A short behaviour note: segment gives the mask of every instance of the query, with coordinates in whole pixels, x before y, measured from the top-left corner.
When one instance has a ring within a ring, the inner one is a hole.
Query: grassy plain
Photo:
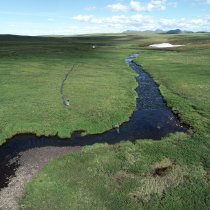
[[[159,50],[149,49],[141,50],[141,54],[137,60],[146,70],[148,70],[160,87],[161,92],[168,104],[173,110],[176,113],[189,125],[197,132],[200,131],[201,133],[210,132],[210,96],[209,92],[210,88],[210,69],[209,71],[210,63],[210,34],[200,34],[198,35],[180,35],[173,37],[168,37],[168,41],[172,43],[180,43],[185,45],[184,47],[178,48]]]
[[[26,193],[20,208],[29,210],[48,209],[96,210],[100,209],[107,210],[114,210],[118,209],[123,210],[184,210],[188,209],[195,210],[209,210],[210,202],[210,165],[209,150],[203,142],[203,138],[189,138],[184,135],[179,135],[164,139],[160,142],[146,141],[138,141],[135,145],[128,142],[113,146],[103,145],[96,145],[92,147],[86,147],[79,153],[68,155],[52,162],[26,187]]]
[[[134,78],[134,73],[123,63],[126,55],[118,50],[109,49],[107,46],[111,37],[107,41],[102,41],[98,43],[97,38],[90,37],[78,38],[20,37],[12,36],[1,36],[0,63],[0,82],[1,86],[0,93],[0,144],[15,134],[20,133],[35,133],[38,135],[55,135],[57,134],[61,137],[69,137],[73,131],[82,129],[90,133],[95,133],[102,132],[111,128],[115,125],[128,120],[135,107],[135,102],[136,94],[134,90],[136,86]],[[70,100],[70,107],[65,107],[61,99],[60,89],[62,81],[67,73],[75,63],[76,65],[75,70],[71,72],[64,85],[64,94],[65,98]],[[92,50],[92,43],[98,44],[96,49]]]
[[[157,142],[146,140],[139,141],[135,144],[125,142],[112,146],[106,144],[83,148],[81,152],[75,153],[53,161],[39,173],[35,179],[27,185],[24,198],[20,203],[21,209],[50,209],[113,210],[118,209],[133,210],[137,209],[148,210],[189,209],[194,210],[210,210],[210,149],[209,132],[210,100],[209,96],[210,88],[210,59],[210,34],[168,35],[133,34],[121,34],[117,35],[102,35],[75,37],[51,38],[30,38],[24,37],[13,43],[5,38],[5,48],[1,52],[1,74],[5,77],[0,79],[5,88],[1,95],[1,115],[2,141],[16,132],[35,132],[39,134],[53,134],[57,132],[61,136],[69,135],[74,129],[85,129],[89,132],[97,132],[105,130],[115,123],[127,120],[135,105],[135,75],[124,63],[124,58],[134,52],[139,52],[139,56],[136,61],[144,67],[153,77],[160,86],[160,90],[169,106],[190,126],[192,134],[173,134]],[[65,74],[74,63],[80,63],[79,67],[71,74],[65,85],[65,96],[69,98],[72,103],[71,109],[65,109],[62,104],[59,93],[60,84]],[[176,44],[185,44],[185,47],[170,49],[150,49],[148,44],[170,42]],[[90,47],[93,42],[99,46],[94,50]],[[25,77],[18,76],[25,73]],[[37,107],[36,112],[31,111]]]

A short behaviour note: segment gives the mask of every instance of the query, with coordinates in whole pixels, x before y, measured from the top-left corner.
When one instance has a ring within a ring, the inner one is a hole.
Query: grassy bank
[[[135,60],[139,63],[152,75],[156,82],[160,85],[160,89],[162,94],[170,107],[172,107],[173,111],[179,115],[186,123],[192,127],[194,131],[203,133],[207,132],[209,135],[210,127],[210,96],[209,92],[210,88],[210,80],[209,82],[210,73],[209,69],[210,63],[209,57],[210,53],[210,46],[209,42],[210,38],[209,34],[205,35],[184,35],[171,38],[167,41],[184,44],[184,47],[171,49],[142,49],[140,56]]]
[[[159,142],[147,141],[140,141],[134,145],[128,142],[114,146],[100,145],[85,148],[82,152],[75,154],[66,156],[58,160],[53,161],[38,175],[34,181],[27,186],[25,197],[21,204],[21,209],[60,209],[95,210],[99,209],[110,210],[122,209],[123,210],[135,210],[139,209],[146,210],[164,210],[172,209],[176,210],[197,209],[209,210],[210,202],[210,169],[209,149],[201,143],[204,139],[198,137],[190,139],[183,135],[177,135]]]
[[[210,89],[209,76],[210,34],[168,35],[125,34],[88,37],[62,38],[47,38],[47,47],[43,42],[35,47],[31,57],[27,47],[18,55],[11,54],[10,60],[21,69],[26,58],[30,61],[26,66],[24,72],[33,60],[36,64],[32,71],[33,75],[37,72],[41,75],[36,77],[27,75],[31,79],[28,83],[23,80],[16,86],[17,74],[5,89],[13,87],[13,91],[8,91],[4,97],[5,104],[2,110],[2,130],[10,123],[16,122],[16,126],[25,125],[23,131],[31,130],[38,133],[50,134],[58,132],[60,136],[66,136],[72,131],[78,129],[85,129],[92,133],[104,130],[110,127],[115,123],[126,120],[134,108],[135,102],[135,74],[128,69],[124,63],[124,58],[135,51],[141,53],[136,61],[144,67],[160,85],[161,92],[169,106],[180,116],[181,120],[189,125],[193,135],[181,134],[173,134],[158,142],[147,140],[139,141],[135,144],[125,142],[113,146],[103,145],[97,145],[83,148],[81,152],[75,153],[53,161],[39,173],[33,181],[27,185],[24,198],[20,203],[21,209],[98,209],[123,209],[162,210],[175,209],[210,210],[210,161],[209,128],[210,99],[209,95]],[[69,98],[72,104],[71,109],[64,109],[59,94],[60,83],[68,69],[75,63],[80,63],[79,67],[74,70],[65,84],[65,97]],[[147,45],[162,42],[168,42],[187,45],[185,47],[170,49],[151,49]],[[29,105],[21,107],[23,96],[28,100]],[[2,134],[10,134],[20,130],[10,128],[8,133],[3,130]],[[11,107],[6,105],[6,98],[10,93]],[[95,51],[90,46],[93,41],[99,44]],[[2,68],[13,69],[11,62]],[[18,105],[16,111],[14,107],[15,103],[11,103],[13,97]],[[36,113],[32,114],[31,109],[37,107]],[[9,62],[8,54],[4,62]],[[28,95],[33,95],[29,100]],[[55,87],[52,92],[51,87]],[[11,110],[7,114],[6,110]],[[33,124],[29,122],[38,122]],[[21,38],[25,40],[29,38]],[[11,74],[8,78],[12,78]]]
[[[38,135],[56,135],[57,133],[61,137],[69,137],[73,131],[82,129],[90,133],[99,133],[109,129],[116,125],[128,120],[135,107],[135,102],[136,94],[134,90],[136,86],[135,75],[124,63],[124,59],[128,55],[124,52],[120,52],[111,41],[107,38],[105,43],[103,36],[99,39],[94,37],[74,38],[21,37],[15,36],[0,36],[1,43],[0,58],[0,82],[1,86],[0,93],[0,145],[7,139],[17,133],[35,133]],[[75,63],[76,65],[75,69],[71,72],[64,85],[64,98],[70,100],[70,107],[65,107],[62,101],[60,91],[62,81],[67,73]],[[92,43],[97,45],[96,49],[92,49]]]

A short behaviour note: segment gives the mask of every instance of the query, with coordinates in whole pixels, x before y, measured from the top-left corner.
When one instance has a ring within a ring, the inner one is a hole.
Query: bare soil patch
[[[80,147],[58,147],[48,146],[46,147],[38,148],[34,148],[21,153],[18,162],[20,165],[17,170],[15,174],[15,177],[11,178],[8,187],[4,188],[0,191],[0,210],[15,210],[19,209],[18,203],[20,198],[23,196],[24,188],[25,186],[34,176],[40,170],[50,161],[54,159],[62,156],[71,152],[75,152],[80,150]]]

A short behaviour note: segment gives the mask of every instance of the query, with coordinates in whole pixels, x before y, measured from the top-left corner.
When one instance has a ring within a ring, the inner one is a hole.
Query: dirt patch
[[[11,178],[8,187],[4,188],[0,191],[0,210],[15,210],[19,209],[19,207],[18,203],[21,198],[22,197],[24,192],[24,188],[26,185],[34,176],[40,170],[50,161],[54,159],[62,156],[71,152],[75,152],[80,150],[80,147],[58,147],[48,146],[50,147],[34,148],[26,151],[21,154],[18,160],[19,166],[15,174],[15,177]]]
[[[152,167],[153,169],[152,175],[155,176],[161,176],[161,177],[165,176],[169,173],[172,168],[173,164],[170,159],[165,159],[162,161],[157,163]]]
[[[153,166],[154,168],[153,173],[139,179],[139,185],[136,189],[136,190],[130,193],[131,198],[135,200],[136,202],[141,204],[145,204],[150,202],[154,195],[160,198],[165,195],[163,194],[168,192],[167,191],[176,187],[184,182],[185,178],[189,173],[189,169],[185,166],[181,166],[174,164],[168,159],[164,159],[163,161],[159,162]]]
[[[161,167],[163,168],[159,168],[155,169],[155,173],[154,171],[153,176],[166,176],[168,172],[171,168],[172,167]]]

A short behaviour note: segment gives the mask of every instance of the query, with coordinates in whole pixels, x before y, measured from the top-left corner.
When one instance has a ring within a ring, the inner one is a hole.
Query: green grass
[[[144,141],[140,141],[135,145],[129,142],[120,144],[115,146],[101,145],[97,145],[83,149],[83,151],[79,153],[68,155],[52,162],[27,186],[25,197],[21,203],[21,209],[64,209],[90,210],[105,209],[110,210],[121,209],[127,210],[148,209],[152,210],[156,209],[177,209],[181,210],[190,209],[197,209],[209,210],[210,202],[210,176],[209,172],[210,166],[209,149],[200,143],[204,139],[194,138],[190,139],[184,135],[178,135],[172,139],[165,139],[161,142]],[[156,175],[156,171],[166,168],[162,175]]]
[[[0,53],[1,62],[0,67],[0,81],[2,85],[0,97],[1,135],[1,142],[18,132],[33,132],[39,134],[51,135],[58,133],[60,137],[68,136],[75,130],[85,129],[90,133],[101,132],[110,128],[115,124],[127,120],[134,109],[136,95],[134,90],[136,86],[135,75],[124,63],[124,58],[132,53],[139,52],[139,57],[135,60],[146,69],[160,86],[160,90],[167,103],[180,118],[184,122],[190,126],[191,135],[180,133],[170,135],[160,141],[140,140],[135,144],[125,142],[112,146],[106,144],[83,148],[81,152],[70,154],[53,161],[44,168],[25,189],[25,195],[20,204],[21,209],[46,209],[109,210],[120,209],[131,210],[135,209],[148,210],[187,210],[210,210],[210,204],[210,108],[210,100],[209,96],[210,88],[209,76],[210,72],[210,34],[159,35],[143,34],[135,34],[119,34],[53,38],[45,37],[1,37],[3,43]],[[74,63],[79,63],[79,67],[69,75],[64,88],[65,97],[70,99],[71,103],[70,109],[64,108],[59,94],[61,81]],[[170,49],[150,49],[149,44],[168,42],[175,44],[185,44],[185,47]],[[91,49],[92,42],[97,44],[96,50]]]
[[[188,42],[184,43],[188,46],[173,50],[150,50],[146,49],[141,51],[141,56],[137,58],[137,62],[141,63],[146,70],[153,76],[158,84],[160,84],[160,90],[168,104],[185,122],[198,132],[210,132],[210,96],[209,92],[210,88],[210,69],[209,71],[210,62],[209,58],[210,52],[210,45],[205,43],[201,44],[191,43],[193,39],[189,36]],[[182,37],[177,37],[177,42],[182,44]]]
[[[0,93],[0,144],[17,133],[35,133],[38,135],[53,135],[57,134],[61,137],[69,137],[73,131],[82,129],[90,133],[98,133],[109,129],[116,125],[128,120],[134,109],[136,94],[134,90],[136,86],[134,78],[135,74],[124,64],[125,54],[121,53],[117,50],[113,51],[113,46],[108,51],[105,46],[98,46],[94,51],[91,47],[92,42],[90,38],[63,38],[23,37],[3,36],[0,54],[0,82],[1,86]],[[68,108],[64,107],[61,98],[60,89],[61,83],[69,69],[75,64],[79,64],[70,74],[64,86],[64,92],[65,98],[70,100],[71,106]]]

